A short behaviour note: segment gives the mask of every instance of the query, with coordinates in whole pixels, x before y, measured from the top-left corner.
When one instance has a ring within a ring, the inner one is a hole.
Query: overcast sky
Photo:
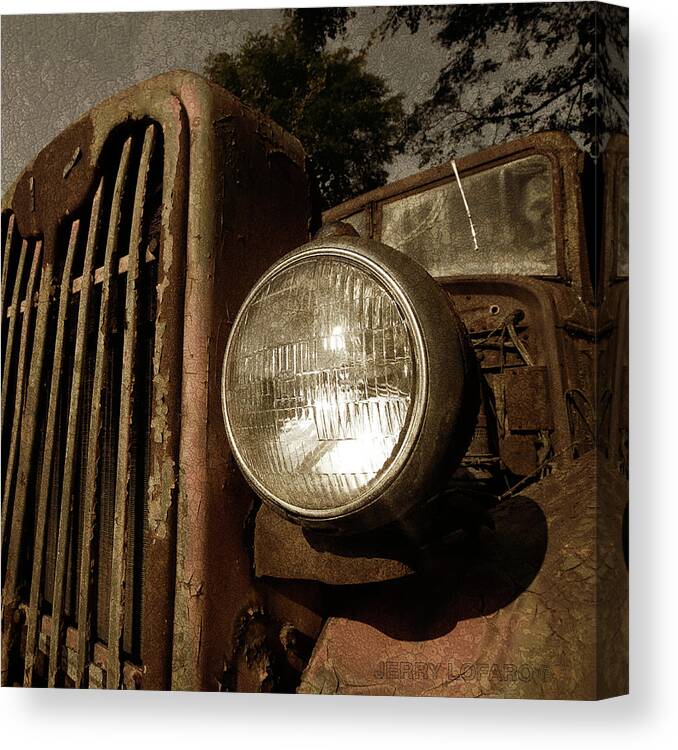
[[[281,20],[281,10],[248,10],[244,11],[222,11],[119,13],[60,15],[3,16],[2,22],[2,192],[8,188],[28,161],[69,124],[101,100],[137,82],[174,68],[183,68],[201,73],[207,54],[217,51],[236,51],[248,31],[264,31]],[[407,105],[424,98],[445,60],[445,52],[432,39],[428,28],[414,36],[405,31],[373,47],[368,57],[368,69],[384,76],[394,92],[405,93]],[[351,23],[346,43],[356,50],[364,46],[370,33],[382,16],[384,9],[359,8],[357,18]],[[414,158],[400,157],[391,169],[390,178],[394,180],[417,170]]]

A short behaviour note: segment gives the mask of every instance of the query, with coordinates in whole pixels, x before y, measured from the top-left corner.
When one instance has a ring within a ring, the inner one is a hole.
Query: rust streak
[[[152,365],[153,378],[152,385],[147,520],[144,541],[153,552],[148,558],[147,575],[159,584],[145,587],[143,598],[144,615],[141,637],[144,668],[143,688],[166,689],[171,686],[172,632],[175,580],[174,576],[176,540],[176,505],[180,411],[179,399],[181,376],[180,355],[183,320],[184,256],[187,197],[189,132],[181,102],[174,98],[168,101],[168,113],[163,130],[164,163],[156,293],[157,299]]]

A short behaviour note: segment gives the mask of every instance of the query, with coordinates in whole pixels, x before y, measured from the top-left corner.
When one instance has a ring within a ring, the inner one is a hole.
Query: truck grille
[[[103,150],[91,197],[77,213],[63,218],[52,249],[41,238],[21,237],[16,217],[10,212],[3,216],[2,339],[2,498],[3,604],[24,618],[11,636],[3,616],[3,652],[6,683],[86,686],[99,682],[118,688],[124,663],[140,661],[151,415],[157,281],[163,175],[162,130],[147,120],[113,130]]]

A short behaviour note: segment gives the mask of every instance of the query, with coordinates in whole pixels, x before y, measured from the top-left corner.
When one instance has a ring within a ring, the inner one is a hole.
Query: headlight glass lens
[[[343,257],[329,255],[303,259],[281,269],[256,289],[239,314],[230,341],[224,369],[224,405],[231,441],[250,476],[273,499],[302,511],[338,511],[366,497],[392,466],[408,428],[416,386],[417,371],[410,327],[393,294],[371,272]]]

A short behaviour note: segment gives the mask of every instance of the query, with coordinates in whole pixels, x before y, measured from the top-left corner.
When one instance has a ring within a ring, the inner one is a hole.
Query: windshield
[[[383,204],[381,241],[393,246],[417,260],[435,277],[471,274],[557,275],[551,163],[547,156],[533,155],[462,178],[462,184],[476,232],[478,248],[475,248],[468,217],[456,180]]]

